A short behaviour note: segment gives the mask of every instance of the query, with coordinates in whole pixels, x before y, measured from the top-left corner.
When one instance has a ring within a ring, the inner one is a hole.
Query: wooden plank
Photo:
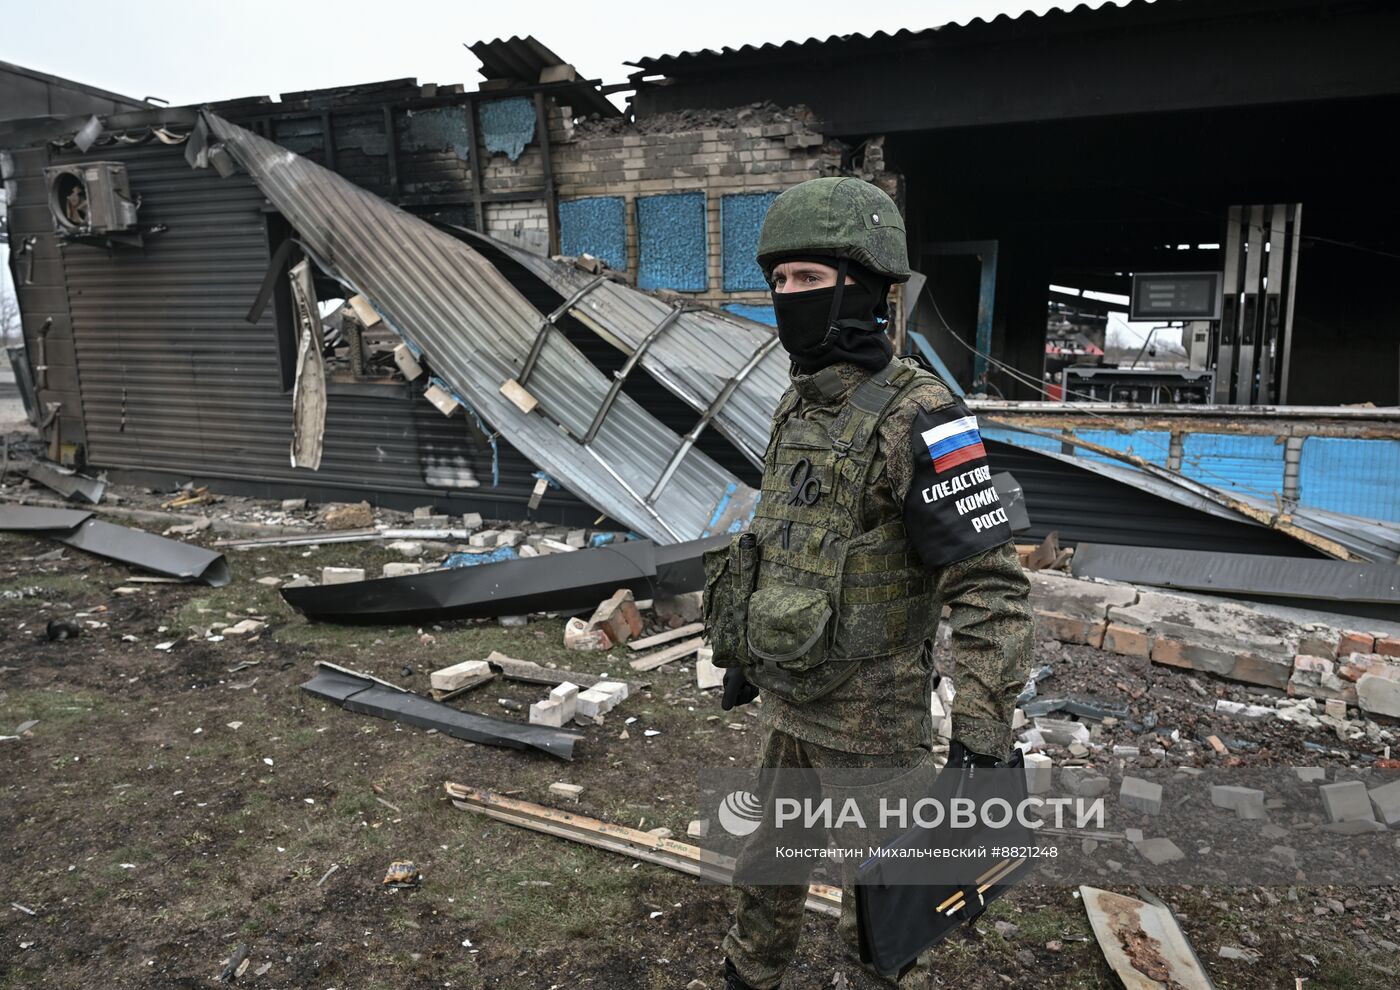
[[[672,661],[697,652],[704,642],[703,637],[696,637],[678,644],[630,661],[631,668],[640,671],[647,671],[652,670]]]
[[[444,782],[444,791],[456,807],[524,828],[613,852],[727,885],[733,874],[734,858],[705,850],[690,844],[582,815],[508,797],[453,782]],[[815,883],[808,888],[807,908],[831,916],[839,916],[841,896],[839,888]]]
[[[565,682],[573,683],[582,688],[589,688],[602,681],[615,681],[619,678],[603,675],[598,675],[547,667],[528,661],[514,659],[493,650],[486,660],[494,667],[499,668],[504,679],[551,686],[556,686]],[[627,681],[629,695],[651,686],[647,681]]]
[[[692,636],[703,632],[705,626],[701,621],[681,626],[675,629],[627,643],[629,650],[636,651],[646,649],[688,636]]]

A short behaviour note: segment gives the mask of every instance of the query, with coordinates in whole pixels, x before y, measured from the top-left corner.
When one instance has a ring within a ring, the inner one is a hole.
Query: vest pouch
[[[828,625],[833,614],[828,593],[819,589],[787,584],[773,584],[754,591],[748,602],[746,644],[751,657],[793,673],[808,671],[824,663],[828,658]]]
[[[734,535],[728,545],[704,553],[705,587],[702,602],[702,615],[705,626],[705,634],[711,647],[713,665],[722,668],[739,665],[748,661],[745,631],[749,601],[756,582],[759,556],[756,537],[751,533],[746,532]]]

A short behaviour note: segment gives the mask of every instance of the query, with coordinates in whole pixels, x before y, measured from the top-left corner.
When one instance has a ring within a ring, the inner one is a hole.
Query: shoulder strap
[[[867,448],[881,421],[898,395],[914,382],[918,374],[916,370],[896,358],[858,386],[832,424],[829,435],[839,456],[852,456],[858,460],[865,461]]]

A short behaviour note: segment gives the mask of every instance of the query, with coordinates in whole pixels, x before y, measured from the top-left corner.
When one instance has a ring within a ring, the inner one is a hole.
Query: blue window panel
[[[1011,429],[986,425],[979,421],[979,431],[984,440],[992,440],[1031,450],[1040,450],[1056,453],[1061,453],[1061,444],[1059,440]]]
[[[1281,437],[1207,433],[1191,433],[1183,436],[1181,472],[1188,478],[1224,491],[1269,498],[1284,490],[1285,448]]]
[[[772,306],[757,305],[742,303],[726,303],[721,308],[744,318],[776,327],[776,317]]]
[[[626,272],[627,268],[625,206],[623,197],[592,197],[559,202],[558,206],[560,229],[560,250],[563,255],[577,256],[586,253],[601,259],[613,269]]]
[[[1075,436],[1084,441],[1142,458],[1147,461],[1165,467],[1170,453],[1170,432],[1139,430],[1132,431],[1075,429]],[[1081,448],[1076,448],[1073,456],[1134,470],[1134,465]]]
[[[761,269],[754,259],[763,220],[778,193],[762,193],[728,195],[721,198],[721,226],[723,287],[724,291],[737,291],[767,289],[768,285]]]
[[[1341,513],[1400,523],[1400,441],[1321,437],[1307,437],[1302,446],[1299,468],[1299,501],[1301,505]]]
[[[638,265],[638,287],[644,289],[669,289],[679,291],[702,291],[708,288],[707,266],[708,244],[705,194],[700,192],[658,195],[638,198],[636,202],[639,252]]]
[[[505,153],[512,162],[518,160],[527,144],[535,138],[536,114],[533,100],[527,97],[515,97],[485,102],[479,105],[478,119],[487,154]]]

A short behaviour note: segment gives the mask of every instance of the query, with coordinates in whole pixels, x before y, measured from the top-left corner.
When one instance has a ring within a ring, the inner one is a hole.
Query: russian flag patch
[[[921,437],[929,452],[935,472],[940,474],[970,461],[987,457],[975,416],[968,415],[923,431]]]

